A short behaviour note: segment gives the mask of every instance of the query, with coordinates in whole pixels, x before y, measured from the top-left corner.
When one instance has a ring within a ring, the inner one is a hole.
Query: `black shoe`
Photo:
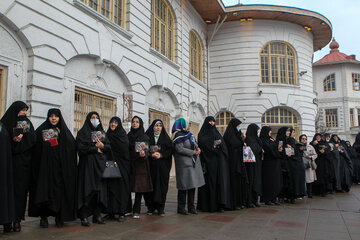
[[[195,215],[198,214],[197,210],[195,209],[190,209],[188,212],[188,213],[195,214]]]
[[[98,217],[93,216],[93,218],[92,222],[94,223],[101,224],[105,224],[105,222],[102,218],[101,216],[96,216]]]
[[[219,212],[222,213],[226,212],[225,211],[223,208],[219,208]]]
[[[58,217],[55,218],[55,223],[56,227],[60,228],[64,227],[64,221],[62,220]]]
[[[272,201],[273,204],[279,206],[280,204],[280,203],[277,199],[276,201]]]
[[[21,226],[20,221],[16,221],[18,222],[14,222],[13,225],[13,231],[16,232],[20,232],[21,230]]]
[[[46,217],[42,217],[40,220],[40,227],[43,228],[48,228],[48,218]]]
[[[269,205],[270,206],[274,205],[274,203],[270,201],[265,202],[265,205]]]
[[[81,218],[81,224],[82,226],[89,227],[91,225],[89,221],[88,222],[88,218]]]
[[[125,220],[125,215],[120,215],[118,219],[116,220],[119,222],[124,222]]]
[[[295,199],[291,199],[290,202],[291,204],[295,204]]]
[[[148,217],[149,216],[153,215],[154,210],[148,210],[147,213]]]
[[[260,207],[261,205],[257,202],[253,204],[257,207]]]
[[[6,224],[4,224],[3,227],[3,231],[4,233],[8,233],[12,231],[12,224],[10,223]]]
[[[247,208],[256,208],[256,206],[255,205],[251,203],[251,204],[248,205]]]
[[[177,213],[183,215],[188,215],[188,212],[185,210],[178,210]]]

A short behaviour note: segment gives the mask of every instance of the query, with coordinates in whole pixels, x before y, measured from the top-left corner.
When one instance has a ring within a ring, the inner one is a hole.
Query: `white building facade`
[[[0,5],[0,43],[1,115],[14,100],[25,100],[31,107],[30,116],[36,127],[43,121],[49,108],[57,106],[61,109],[70,129],[75,133],[81,127],[88,112],[95,110],[99,112],[105,125],[113,115],[120,116],[128,128],[130,117],[137,115],[143,118],[146,127],[155,117],[163,119],[168,131],[176,117],[191,116],[193,131],[197,132],[207,114],[216,116],[219,127],[223,130],[232,116],[239,117],[244,123],[244,128],[250,123],[275,126],[286,125],[294,127],[304,133],[311,135],[315,132],[316,106],[313,102],[312,61],[313,52],[325,46],[331,40],[331,24],[324,16],[310,11],[286,7],[251,5],[225,8],[220,0],[146,0],[142,1],[136,0],[1,0]]]
[[[318,95],[318,119],[317,130],[320,132],[326,132],[338,134],[340,138],[347,140],[353,143],[357,134],[359,131],[360,109],[360,61],[357,61],[354,55],[349,56],[343,53],[339,52],[339,45],[334,39],[330,45],[330,53],[323,58],[313,64],[314,88]]]

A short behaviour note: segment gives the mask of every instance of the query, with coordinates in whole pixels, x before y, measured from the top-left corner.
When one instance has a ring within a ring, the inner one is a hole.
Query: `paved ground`
[[[360,240],[360,185],[354,185],[350,193],[338,193],[325,198],[317,197],[310,199],[297,200],[295,205],[286,204],[279,206],[264,206],[254,209],[247,209],[221,213],[201,213],[197,215],[184,216],[176,214],[176,196],[175,181],[172,179],[166,209],[166,217],[150,216],[145,216],[146,208],[142,208],[141,219],[127,218],[126,222],[107,221],[105,225],[93,225],[89,228],[81,227],[79,222],[67,223],[63,229],[54,228],[54,218],[49,219],[51,225],[48,230],[39,228],[39,219],[29,218],[23,223],[23,231],[19,233],[4,234],[0,233],[0,240],[11,239],[34,239],[38,240],[47,239],[62,239],[80,240],[85,239],[108,240],[112,239],[123,240],[151,240],[156,239],[189,240],[204,239],[219,240],[242,239],[281,240],[279,239],[294,240],[298,239],[305,240],[317,240],[328,239],[341,240],[345,239]]]

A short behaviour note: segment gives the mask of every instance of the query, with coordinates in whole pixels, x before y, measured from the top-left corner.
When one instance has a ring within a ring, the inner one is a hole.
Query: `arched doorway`
[[[264,126],[270,126],[272,129],[272,136],[275,140],[279,127],[280,128],[284,126],[288,126],[294,128],[296,132],[296,140],[300,134],[299,117],[299,115],[295,112],[294,111],[287,108],[281,107],[275,107],[266,111],[262,116],[262,121],[261,125]]]

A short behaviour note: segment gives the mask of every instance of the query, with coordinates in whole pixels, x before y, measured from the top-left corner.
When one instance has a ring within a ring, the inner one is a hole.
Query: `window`
[[[350,127],[354,127],[355,125],[354,110],[352,107],[350,110]]]
[[[5,111],[6,93],[6,82],[7,68],[3,66],[0,65],[0,116],[4,116],[3,115]]]
[[[294,49],[289,45],[285,43],[281,42],[272,42],[265,45],[261,51],[260,56],[261,80],[262,83],[277,84],[283,84],[296,85],[298,84],[297,79],[296,61],[296,57]]]
[[[152,19],[151,36],[152,40],[151,43],[151,47],[153,48],[168,58],[173,61],[174,59],[174,17],[171,8],[168,3],[164,0],[152,0]]]
[[[338,122],[337,109],[325,109],[325,123],[327,128],[337,128],[338,126]]]
[[[215,118],[216,122],[216,124],[217,128],[221,135],[223,135],[224,134],[227,127],[231,119],[236,117],[232,114],[233,113],[227,111],[223,111],[223,112],[218,113]]]
[[[122,27],[125,27],[125,0],[82,0],[82,3],[83,2],[90,7],[110,20],[114,22]]]
[[[192,30],[189,35],[189,45],[190,65],[190,74],[192,75],[196,78],[201,81],[203,81],[203,68],[202,51],[202,47],[200,39],[198,35]]]
[[[163,126],[166,130],[169,135],[170,131],[170,115],[166,113],[161,112],[151,109],[149,109],[149,127],[155,119],[159,119],[163,121],[164,126]]]
[[[268,110],[262,115],[262,126],[270,126],[272,129],[272,134],[273,138],[275,138],[278,130],[279,129],[284,126],[286,126],[294,128],[297,138],[300,134],[300,128],[298,124],[298,119],[296,114],[292,111],[288,109],[279,107],[275,107]]]
[[[360,85],[359,87],[360,81],[360,73],[352,73],[352,78],[353,90],[358,91],[360,90]]]
[[[332,91],[336,91],[335,80],[335,75],[334,73],[329,75],[323,80],[324,90],[324,92]]]
[[[78,131],[83,125],[85,121],[86,117],[89,112],[94,111],[98,112],[104,129],[106,131],[108,127],[110,119],[116,115],[116,99],[86,90],[78,88],[75,89],[74,120],[74,135],[76,135]]]

